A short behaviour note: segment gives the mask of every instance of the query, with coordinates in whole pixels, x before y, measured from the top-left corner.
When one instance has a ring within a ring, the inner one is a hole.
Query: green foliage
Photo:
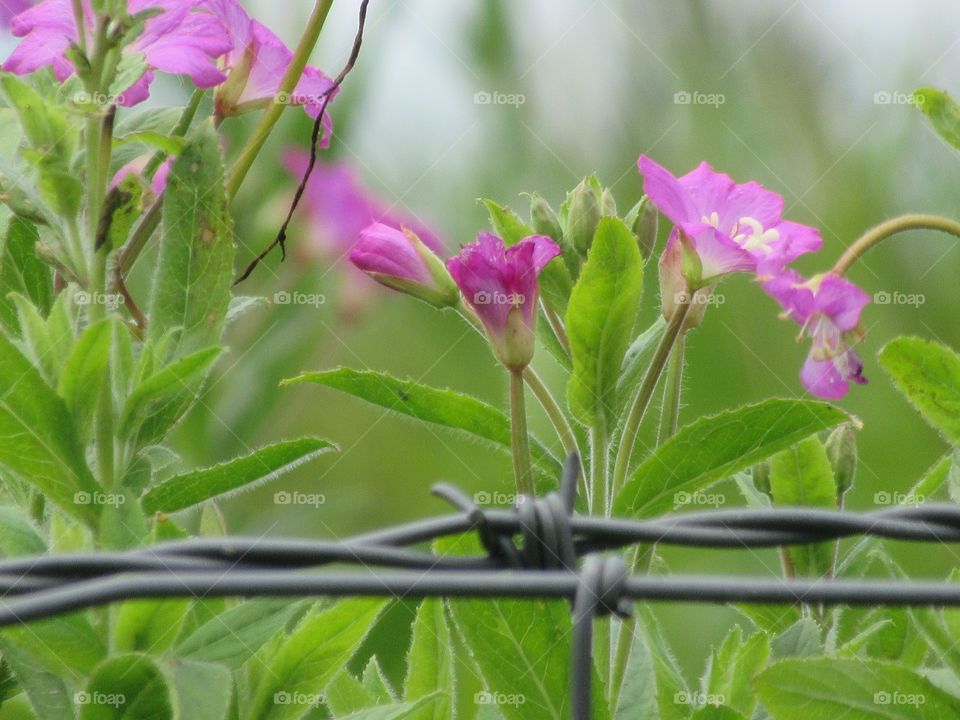
[[[27,298],[40,314],[45,315],[49,313],[53,302],[53,290],[52,275],[49,268],[37,256],[36,248],[39,237],[36,227],[27,221],[19,218],[12,218],[4,233],[0,245],[0,323],[10,334],[19,335],[19,326],[16,307],[8,294],[15,293]]]
[[[956,102],[948,93],[934,88],[925,87],[916,90],[913,94],[916,107],[926,115],[934,129],[946,142],[956,148],[960,148],[960,108]]]
[[[692,493],[703,489],[715,482],[743,470],[809,436],[847,420],[845,413],[831,406],[818,402],[774,399],[698,420],[686,427],[660,447],[639,466],[623,487],[614,504],[614,514],[639,517],[653,515],[673,509],[677,492]],[[672,469],[670,473],[663,472],[664,467]]]
[[[900,337],[888,343],[879,354],[881,364],[899,389],[928,422],[955,446],[960,446],[960,356],[953,350],[933,341],[910,337]]]
[[[428,598],[421,603],[413,627],[413,639],[407,658],[407,674],[404,691],[404,701],[415,701],[435,694],[434,701],[411,713],[409,717],[419,720],[444,720],[452,716],[452,708],[455,695],[455,664],[451,634],[442,600]]]
[[[566,315],[566,323],[574,369],[568,385],[568,402],[575,416],[585,425],[603,424],[612,428],[616,421],[616,392],[622,364],[636,320],[643,279],[643,263],[633,233],[617,218],[605,218],[600,221],[587,259],[572,294]]]

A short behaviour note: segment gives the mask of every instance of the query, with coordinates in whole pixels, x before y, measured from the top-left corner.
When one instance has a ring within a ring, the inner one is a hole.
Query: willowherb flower
[[[449,307],[459,303],[459,290],[442,260],[409,229],[400,230],[380,223],[374,223],[363,230],[349,257],[354,266],[383,285],[423,300],[437,307]]]
[[[534,349],[534,337],[539,289],[538,276],[550,261],[562,253],[560,246],[548,237],[538,235],[530,236],[509,247],[505,247],[502,238],[488,232],[480,232],[475,243],[463,246],[460,253],[447,261],[447,267],[467,302],[480,318],[497,355],[508,368],[515,371],[522,370],[532,360]]]
[[[752,272],[762,276],[772,276],[802,254],[818,251],[823,242],[816,228],[782,219],[783,197],[753,182],[738,185],[729,176],[715,171],[705,162],[679,179],[645,155],[638,159],[638,167],[644,178],[644,191],[651,201],[676,226],[668,241],[668,248],[680,242],[685,251],[683,274],[693,291],[713,283],[730,272]]]
[[[270,29],[250,17],[238,0],[201,0],[202,4],[222,22],[229,34],[232,48],[220,61],[220,66],[227,74],[227,79],[217,90],[215,95],[216,111],[222,117],[236,115],[263,107],[272,102],[301,106],[315,120],[326,97],[336,95],[332,79],[315,67],[306,66],[293,93],[286,95],[279,94],[280,84],[293,59],[293,53]],[[325,129],[320,143],[324,146],[328,144],[333,125],[326,112],[323,121]]]
[[[850,339],[857,340],[862,333],[860,319],[863,308],[870,302],[869,295],[853,283],[834,273],[826,273],[807,279],[795,271],[787,269],[763,283],[763,288],[782,306],[785,315],[801,325],[801,333],[812,340],[812,346],[801,371],[801,381],[811,393],[826,399],[840,399],[847,394],[850,382],[864,384],[868,380],[862,375],[863,363],[849,344]]]
[[[116,104],[131,106],[147,99],[155,71],[189,76],[198,88],[210,88],[223,82],[226,77],[216,66],[217,59],[231,50],[232,44],[223,24],[211,14],[202,10],[199,0],[128,0],[127,7],[130,15],[151,9],[159,12],[145,21],[142,32],[123,51],[142,54],[146,64],[144,72],[127,88],[117,88]],[[45,0],[11,19],[11,28],[14,35],[23,38],[3,65],[3,70],[22,75],[30,73],[44,67],[50,67],[61,83],[77,71],[66,55],[69,47],[81,39],[74,18],[71,0]],[[93,43],[96,30],[96,19],[88,0],[83,0],[83,26],[80,31],[88,45]]]
[[[8,28],[12,18],[28,9],[34,4],[33,0],[4,0],[0,2],[0,28]]]

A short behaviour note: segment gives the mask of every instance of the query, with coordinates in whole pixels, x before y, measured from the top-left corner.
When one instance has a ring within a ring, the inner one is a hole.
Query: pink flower
[[[402,227],[411,229],[425,245],[439,255],[445,254],[443,244],[434,232],[414,217],[395,211],[363,186],[354,168],[346,163],[318,163],[308,183],[303,201],[308,228],[304,234],[304,243],[293,246],[304,252],[307,261],[320,260],[337,265],[353,247],[362,231],[373,223],[380,223],[398,229]],[[347,264],[341,290],[341,306],[343,314],[349,317],[358,315],[369,303],[375,286],[352,264]],[[307,152],[296,150],[284,154],[284,164],[297,183],[301,179],[309,161]]]
[[[817,229],[782,219],[783,197],[753,182],[738,185],[727,175],[715,172],[705,161],[688,174],[678,178],[646,156],[640,156],[638,166],[644,177],[644,191],[653,203],[676,226],[668,242],[668,247],[680,241],[691,251],[699,264],[699,277],[686,277],[698,288],[712,283],[729,272],[752,272],[762,275],[773,275],[802,254],[819,250],[822,240]]]
[[[165,190],[168,177],[174,158],[170,156],[161,164],[157,168],[150,180],[150,186],[154,196],[159,197]],[[142,157],[134,160],[121,167],[113,178],[110,184],[111,189],[117,186],[127,177],[132,174],[141,174],[147,162],[147,157]]]
[[[399,230],[380,223],[374,223],[363,230],[349,257],[353,265],[383,285],[416,297],[438,307],[455,306],[459,300],[459,290],[441,260],[410,230]]]
[[[215,65],[215,60],[230,50],[232,45],[223,25],[212,15],[195,11],[200,0],[128,0],[128,10],[132,15],[150,8],[162,11],[145,22],[144,31],[124,50],[143,54],[148,67],[143,74],[128,87],[120,91],[117,102],[126,106],[135,105],[148,97],[155,70],[167,73],[188,75],[199,88],[210,88],[224,81],[225,76]],[[12,34],[24,38],[3,65],[3,70],[23,75],[49,65],[61,83],[76,71],[65,54],[71,43],[76,43],[79,37],[70,0],[44,0],[40,4],[14,17],[12,21]],[[88,44],[93,42],[96,21],[88,0],[83,0],[84,14],[83,34]]]
[[[784,314],[802,326],[802,333],[813,340],[813,344],[801,372],[801,381],[811,393],[826,399],[840,399],[847,394],[850,382],[864,384],[868,381],[862,375],[863,363],[848,343],[848,337],[856,338],[861,334],[860,325],[861,312],[871,299],[864,291],[846,279],[833,273],[818,275],[809,280],[789,269],[764,283],[763,287],[784,309]]]
[[[313,119],[317,117],[326,94],[334,95],[332,79],[315,67],[307,66],[293,94],[289,96],[279,96],[280,84],[292,61],[294,55],[273,32],[259,22],[251,18],[238,0],[202,0],[203,4],[225,25],[230,37],[233,49],[221,60],[221,66],[228,74],[227,81],[216,91],[216,112],[221,116],[238,115],[250,110],[260,108],[271,102],[302,106]],[[325,113],[324,122],[325,132],[322,139],[323,147],[328,144],[333,124]]]
[[[0,0],[0,28],[6,28],[10,26],[10,22],[12,18],[21,13],[33,5],[33,0]]]
[[[506,249],[501,238],[489,232],[481,232],[475,243],[463,246],[460,253],[447,261],[447,267],[469,305],[476,311],[486,330],[495,351],[503,363],[512,370],[522,370],[533,358],[534,336],[539,290],[538,276],[550,261],[562,253],[561,248],[550,238],[540,235],[530,236]]]

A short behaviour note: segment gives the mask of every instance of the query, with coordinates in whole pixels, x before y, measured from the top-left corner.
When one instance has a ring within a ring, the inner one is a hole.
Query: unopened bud
[[[642,255],[645,260],[652,255],[656,244],[658,228],[658,212],[648,197],[644,196],[626,216],[625,221],[636,237]]]
[[[535,193],[531,197],[531,205],[530,212],[532,228],[536,234],[548,236],[558,243],[563,241],[563,232],[559,220],[557,216],[547,201],[539,195]]]
[[[566,231],[565,236],[569,245],[575,248],[582,256],[586,256],[592,244],[594,236],[602,214],[600,200],[598,193],[590,177],[582,181],[570,195]]]
[[[858,454],[855,434],[853,426],[849,423],[844,423],[833,430],[827,439],[826,446],[827,454],[834,472],[839,497],[843,495],[852,487],[855,479],[858,462]]]

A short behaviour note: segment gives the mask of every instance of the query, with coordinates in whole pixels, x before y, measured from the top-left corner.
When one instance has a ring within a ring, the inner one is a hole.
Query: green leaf
[[[455,662],[450,633],[442,601],[434,598],[427,598],[420,605],[413,626],[411,647],[407,657],[408,670],[404,690],[404,701],[414,701],[437,692],[436,701],[409,716],[418,720],[445,720],[453,716],[452,708],[455,689]]]
[[[491,199],[483,199],[482,201],[490,216],[491,225],[495,233],[503,239],[504,243],[508,247],[518,243],[525,238],[535,234],[534,230],[525,222],[509,207],[500,205]]]
[[[642,291],[643,262],[633,233],[617,218],[603,218],[600,222],[586,262],[571,295],[566,314],[566,325],[573,362],[573,370],[568,387],[568,402],[573,413],[583,424],[592,426],[600,422],[611,428],[616,422],[616,390],[622,364],[636,320]]]
[[[812,436],[771,457],[770,485],[775,504],[782,506],[797,506],[836,509],[838,505],[838,490],[829,459],[823,446],[817,436]],[[823,577],[829,572],[833,555],[833,543],[827,542],[790,547],[789,551],[798,576]]]
[[[47,549],[46,543],[41,537],[32,523],[22,510],[12,507],[0,507],[0,553],[4,557],[14,557],[26,555],[39,555],[45,553]]]
[[[280,442],[257,450],[250,454],[215,466],[175,476],[150,490],[142,499],[143,507],[148,514],[159,512],[169,513],[188,508],[215,497],[270,481],[329,451],[337,449],[332,443],[318,438],[302,438],[297,440]]]
[[[50,270],[36,255],[36,246],[39,236],[35,226],[26,220],[13,217],[7,227],[0,246],[0,324],[14,334],[20,334],[16,308],[12,300],[8,297],[11,292],[15,292],[27,298],[44,315],[48,314],[53,304],[53,293],[52,276]]]
[[[59,378],[58,393],[64,400],[77,428],[84,434],[83,440],[87,440],[93,424],[93,416],[99,402],[104,383],[109,383],[108,372],[114,326],[114,321],[107,319],[88,326],[82,333],[71,349]]]
[[[377,699],[363,686],[361,682],[348,671],[344,669],[325,690],[326,704],[336,718],[373,707],[377,704]]]
[[[823,653],[820,628],[814,620],[809,617],[802,617],[771,640],[771,658],[782,659],[794,657],[813,657]]]
[[[231,668],[237,668],[249,659],[267,642],[278,633],[293,616],[298,608],[298,603],[280,599],[260,599],[244,602],[209,619],[179,643],[173,651],[176,657],[206,662],[222,664]]]
[[[75,427],[64,403],[44,381],[38,372],[10,341],[0,334],[0,466],[23,482],[32,484],[69,514],[84,521],[93,522],[98,514],[96,505],[75,502],[75,493],[95,493],[99,488],[90,472]]]
[[[73,697],[65,679],[56,672],[52,672],[45,668],[32,652],[30,647],[25,647],[9,642],[4,633],[0,633],[0,650],[4,660],[13,671],[19,684],[23,689],[37,717],[46,720],[75,720]]]
[[[186,144],[186,140],[181,137],[168,135],[161,132],[150,130],[142,130],[115,138],[115,144],[119,147],[130,143],[144,145],[172,156],[176,156],[182,152]]]
[[[363,671],[362,680],[363,687],[377,700],[377,704],[390,704],[396,701],[398,698],[395,692],[390,685],[383,671],[376,656],[371,657]]]
[[[701,419],[685,427],[661,446],[639,466],[623,487],[614,504],[614,514],[638,517],[649,516],[673,510],[675,493],[700,491],[714,482],[739,472],[813,434],[834,426],[849,419],[841,410],[824,403],[809,401],[773,399]]]
[[[283,386],[305,382],[320,384],[360,398],[380,407],[426,422],[461,431],[488,441],[506,453],[511,452],[510,421],[505,414],[478,399],[449,390],[438,389],[419,384],[411,380],[401,380],[382,373],[355,370],[348,368],[339,368],[324,372],[308,373],[282,382]],[[560,465],[554,456],[532,437],[531,448],[535,467],[554,483],[559,475]]]
[[[171,720],[175,718],[174,705],[167,679],[155,661],[144,655],[131,654],[115,656],[101,664],[85,688],[77,697],[80,708],[79,720]]]
[[[692,698],[686,682],[670,647],[662,632],[659,621],[647,605],[637,605],[637,627],[641,631],[651,657],[655,682],[655,697],[661,720],[685,720],[690,716]]]
[[[960,107],[948,93],[934,88],[925,87],[916,90],[913,94],[915,104],[928,118],[935,131],[948,143],[954,147],[960,149]]]
[[[60,373],[75,340],[75,329],[76,319],[68,293],[64,292],[58,296],[47,318],[43,318],[36,307],[26,298],[18,294],[9,295],[17,309],[23,351],[45,380],[53,387],[57,386]]]
[[[221,348],[211,347],[184,357],[164,367],[140,382],[127,399],[120,422],[121,433],[128,437],[136,436],[138,446],[150,445],[160,440],[190,407],[208,371],[221,352]]]
[[[691,717],[691,720],[748,720],[745,716],[724,705],[710,705],[699,708]]]
[[[756,705],[756,699],[753,689],[754,676],[765,666],[770,651],[768,635],[763,632],[756,632],[744,640],[740,626],[735,626],[728,634],[719,648],[713,652],[709,662],[705,686],[707,695],[717,699],[720,704],[725,705],[746,717],[751,717]]]
[[[104,207],[97,233],[97,247],[105,246],[108,252],[119,248],[125,243],[134,224],[140,217],[144,210],[145,185],[139,176],[131,174],[109,190],[104,203]]]
[[[385,604],[384,600],[372,598],[361,598],[342,601],[326,611],[309,615],[285,640],[276,654],[270,661],[253,698],[247,717],[251,720],[284,720],[301,717],[307,708],[296,702],[301,697],[311,698],[319,696],[328,683],[340,672],[355,652]],[[291,702],[279,704],[274,698],[283,693]]]
[[[399,703],[364,709],[343,717],[343,720],[405,720],[409,718],[421,717],[421,713],[425,712],[429,714],[431,705],[435,703],[435,697],[427,697],[415,702]]]
[[[757,677],[757,691],[774,720],[809,720],[841,718],[845,720],[937,720],[960,716],[960,700],[939,689],[928,680],[903,666],[868,660],[820,658],[787,660],[774,664]]]
[[[193,131],[186,146],[171,167],[164,196],[163,211],[163,231],[150,305],[149,338],[158,340],[171,329],[179,329],[178,355],[188,354],[218,343],[230,300],[234,254],[230,218],[223,182],[223,166],[218,135],[208,122]]]
[[[172,683],[176,698],[177,716],[178,720],[227,720],[231,705],[233,681],[229,670],[223,666],[192,661],[177,660],[170,663],[169,674],[172,678]]]
[[[23,131],[36,155],[35,163],[42,163],[50,168],[55,165],[65,168],[72,154],[76,136],[62,108],[47,100],[25,82],[13,74],[2,72],[0,76],[0,88],[10,104],[16,111]]]
[[[880,353],[880,363],[899,389],[930,425],[939,431],[953,445],[960,446],[960,355],[946,346],[932,341],[914,337],[900,337],[887,344]]]
[[[113,642],[114,650],[120,652],[143,652],[151,654],[160,654],[172,645],[191,606],[191,601],[186,599],[165,599],[163,600],[142,600],[126,602],[119,608],[113,631]]]
[[[52,674],[70,680],[86,677],[100,661],[106,657],[107,651],[100,636],[83,614],[73,613],[31,623],[27,626],[14,626],[3,630],[0,646],[5,656],[10,649],[17,648],[31,656],[35,665]]]

